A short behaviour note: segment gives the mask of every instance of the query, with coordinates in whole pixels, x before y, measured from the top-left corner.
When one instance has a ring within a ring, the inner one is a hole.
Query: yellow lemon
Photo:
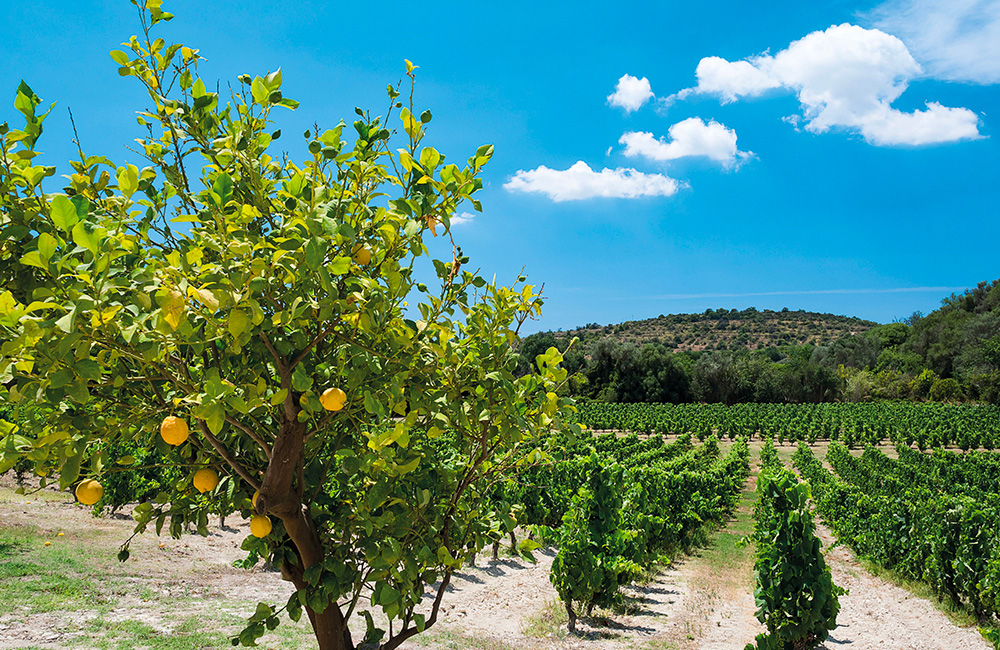
[[[44,546],[50,546],[51,544],[51,542],[50,541],[46,541],[44,544]]]
[[[210,491],[216,487],[219,482],[219,478],[216,472],[209,468],[204,468],[197,471],[193,478],[193,483],[196,489],[202,493]]]
[[[272,524],[270,518],[265,515],[256,515],[252,517],[250,525],[252,535],[259,538],[266,537],[272,530]]]
[[[93,505],[97,503],[103,495],[103,488],[100,483],[92,479],[86,479],[78,484],[75,490],[75,495],[79,502],[85,505]]]
[[[63,532],[59,532],[57,535],[57,537],[61,537],[65,535]]]
[[[370,263],[372,258],[372,251],[366,247],[359,246],[354,249],[353,255],[353,259],[359,266],[364,266]]]
[[[168,416],[161,422],[160,433],[162,438],[169,444],[175,446],[183,443],[189,435],[189,428],[185,420],[174,416]]]
[[[320,397],[320,401],[323,408],[329,411],[339,411],[344,407],[347,397],[345,392],[339,388],[333,387],[324,391]]]
[[[257,501],[259,495],[259,491],[255,491],[253,495],[251,500],[253,509],[256,509]]]

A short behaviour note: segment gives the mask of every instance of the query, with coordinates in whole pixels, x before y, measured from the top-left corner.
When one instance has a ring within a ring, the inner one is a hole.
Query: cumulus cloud
[[[608,104],[623,108],[628,112],[633,112],[640,108],[654,96],[647,77],[637,78],[625,73],[618,81],[614,92],[607,97]]]
[[[935,103],[927,103],[927,110],[904,113],[890,106],[905,91],[910,80],[922,74],[922,69],[899,38],[877,29],[866,29],[852,24],[842,24],[811,33],[774,55],[763,55],[732,63],[714,56],[703,59],[696,70],[699,85],[676,94],[680,98],[695,94],[715,94],[724,102],[757,96],[770,89],[781,88],[795,91],[801,104],[805,129],[817,134],[833,129],[847,129],[859,132],[872,144],[886,146],[940,143],[980,137],[977,116],[966,108],[948,108]]]
[[[450,220],[450,224],[452,227],[466,225],[472,222],[476,218],[475,214],[467,212],[460,212],[462,213],[451,216]]]
[[[719,95],[723,103],[735,102],[739,97],[752,97],[781,86],[782,83],[753,63],[759,59],[731,62],[716,56],[703,58],[696,67],[697,87],[683,90],[676,94],[677,98],[682,99],[695,92]]]
[[[865,16],[877,28],[899,36],[930,76],[938,79],[986,84],[1000,83],[1000,0],[889,0]]]
[[[668,130],[669,140],[662,137],[658,139],[650,132],[625,132],[618,141],[626,147],[624,152],[627,157],[640,156],[658,161],[666,161],[686,157],[707,157],[718,162],[727,167],[753,154],[737,150],[737,135],[735,131],[718,122],[712,120],[707,123],[697,117],[692,117],[672,125]]]
[[[861,127],[861,132],[868,141],[883,146],[939,144],[980,137],[978,130],[978,117],[970,110],[963,108],[949,108],[935,102],[928,102],[926,110],[917,110],[911,113],[902,112],[888,107],[882,107],[881,112],[867,116]]]
[[[604,169],[598,172],[581,160],[565,170],[557,170],[542,166],[528,171],[520,170],[503,186],[510,192],[533,192],[545,194],[552,200],[557,202],[595,198],[635,198],[653,196],[672,196],[680,189],[680,182],[661,174],[647,174],[630,168]]]

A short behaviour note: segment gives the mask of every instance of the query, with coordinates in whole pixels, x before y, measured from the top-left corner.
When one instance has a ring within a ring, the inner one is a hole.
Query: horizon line
[[[954,287],[938,286],[936,287],[907,287],[884,289],[835,289],[813,290],[792,290],[736,293],[708,293],[686,294],[666,294],[638,297],[616,296],[610,300],[671,300],[721,298],[757,297],[776,296],[851,294],[876,294],[930,292],[946,292],[965,291],[969,287]]]

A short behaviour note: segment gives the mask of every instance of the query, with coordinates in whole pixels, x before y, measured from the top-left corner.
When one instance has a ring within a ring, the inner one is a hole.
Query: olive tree
[[[365,639],[391,649],[435,622],[452,573],[510,514],[492,511],[482,495],[520,463],[537,461],[536,440],[552,428],[575,429],[564,422],[573,405],[555,394],[566,376],[555,348],[538,357],[539,372],[518,378],[512,344],[523,321],[541,310],[540,294],[529,285],[500,286],[467,269],[468,260],[451,239],[452,259],[432,260],[437,279],[432,288],[416,282],[416,263],[429,257],[425,236],[450,237],[450,216],[482,186],[479,176],[493,149],[483,145],[461,166],[422,143],[432,114],[413,107],[414,66],[407,61],[408,89],[390,85],[384,118],[358,109],[356,122],[304,132],[307,154],[297,162],[275,149],[277,112],[298,106],[282,94],[282,72],[240,77],[224,98],[198,76],[199,50],[152,37],[157,24],[173,17],[155,0],[137,3],[142,31],[110,54],[123,77],[132,77],[147,89],[150,105],[136,116],[146,135],[137,141],[143,167],[81,153],[62,192],[46,192],[41,184],[56,171],[35,161],[45,116],[35,93],[22,82],[13,103],[25,126],[0,125],[0,400],[14,408],[27,403],[44,406],[45,416],[36,427],[0,424],[0,473],[27,456],[40,476],[57,477],[62,488],[128,469],[134,458],[110,457],[117,441],[157,449],[184,471],[182,480],[135,510],[137,533],[152,525],[178,536],[190,521],[204,531],[208,512],[241,512],[259,523],[243,546],[252,556],[270,557],[296,590],[281,608],[262,602],[234,643],[250,644],[278,623],[281,610],[296,621],[305,610],[322,650],[356,647],[347,623],[358,614],[367,620]]]

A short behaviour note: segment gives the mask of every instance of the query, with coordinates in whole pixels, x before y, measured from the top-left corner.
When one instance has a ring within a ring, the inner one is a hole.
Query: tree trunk
[[[492,559],[496,562],[499,558],[499,552],[500,542],[496,540],[493,544],[492,553]]]
[[[517,542],[515,533],[512,529],[510,532],[511,549],[511,553],[515,555],[517,554]]]
[[[572,633],[576,634],[576,615],[573,609],[572,605],[571,600],[567,600],[565,603],[566,610],[568,615],[568,630]]]
[[[324,562],[325,552],[319,533],[307,507],[302,505],[301,484],[297,491],[293,488],[303,454],[305,427],[301,422],[285,419],[274,444],[269,464],[262,481],[257,500],[256,512],[273,514],[282,520],[287,534],[295,546],[298,553],[299,565],[293,566],[285,565],[284,572],[298,590],[309,587],[303,576],[306,568]],[[305,607],[320,650],[354,650],[354,645],[342,612],[336,602],[331,602],[321,613]]]
[[[309,587],[303,576],[305,568],[323,562],[323,547],[315,526],[304,507],[299,506],[297,515],[290,513],[288,517],[280,515],[288,533],[299,553],[300,565],[286,568],[289,577],[297,589],[305,589]],[[310,607],[305,608],[318,643],[319,650],[355,650],[350,633],[342,613],[336,602],[332,602],[321,612],[315,612]]]

